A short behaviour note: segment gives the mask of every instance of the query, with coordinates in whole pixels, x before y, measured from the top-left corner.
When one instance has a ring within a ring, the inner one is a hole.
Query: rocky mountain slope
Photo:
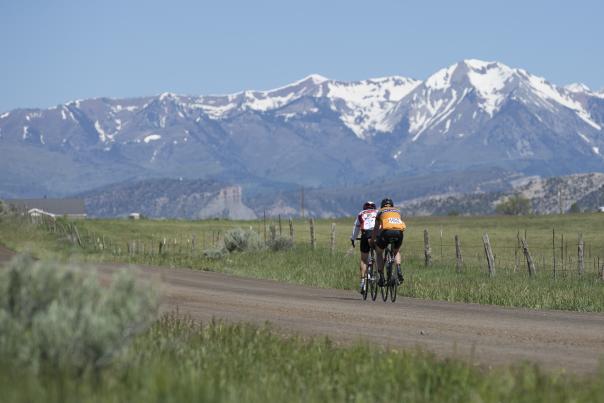
[[[400,202],[406,214],[417,215],[477,214],[491,214],[495,213],[496,206],[512,195],[520,195],[530,200],[532,212],[539,214],[566,213],[574,205],[582,211],[595,211],[604,205],[604,173],[591,173],[587,174],[576,174],[567,176],[543,178],[539,177],[523,177],[510,182],[511,188],[488,192],[448,193],[433,195]]]

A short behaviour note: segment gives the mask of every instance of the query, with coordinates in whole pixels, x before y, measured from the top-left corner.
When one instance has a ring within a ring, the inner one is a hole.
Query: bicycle
[[[368,258],[367,267],[364,277],[364,284],[362,292],[363,300],[366,300],[368,295],[372,296],[371,297],[372,301],[376,300],[378,292],[378,276],[375,275],[375,255],[374,248],[371,246]]]
[[[393,273],[393,266],[395,262],[395,257],[392,252],[394,245],[395,240],[390,240],[385,250],[384,262],[384,266],[386,269],[386,274],[385,285],[380,287],[381,291],[381,295],[384,302],[388,299],[389,293],[390,295],[391,302],[395,302],[397,297],[397,293],[399,282],[398,278]]]

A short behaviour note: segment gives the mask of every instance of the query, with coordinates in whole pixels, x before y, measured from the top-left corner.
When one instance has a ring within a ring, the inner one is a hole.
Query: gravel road
[[[541,311],[472,304],[442,302],[399,297],[396,303],[362,301],[359,294],[352,291],[314,288],[271,281],[243,278],[218,273],[181,269],[141,267],[143,274],[158,281],[162,296],[162,310],[168,311],[176,309],[202,321],[218,318],[233,322],[271,323],[275,330],[307,336],[327,336],[339,343],[349,343],[361,340],[393,348],[412,348],[418,346],[444,357],[462,357],[474,363],[489,366],[526,360],[550,369],[562,368],[574,373],[594,373],[604,355],[604,314],[555,311]],[[102,276],[106,276],[117,269],[114,265],[99,266]],[[9,257],[11,252],[0,248],[0,259]]]

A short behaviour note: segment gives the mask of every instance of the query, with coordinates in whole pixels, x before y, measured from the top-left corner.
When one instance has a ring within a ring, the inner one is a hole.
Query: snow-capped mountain
[[[561,174],[604,170],[604,92],[594,92],[581,83],[560,87],[526,71],[497,63],[470,59],[459,62],[438,71],[423,81],[397,76],[350,82],[344,82],[313,75],[280,88],[266,91],[243,91],[235,94],[194,96],[165,93],[155,96],[126,99],[101,98],[75,101],[49,109],[19,109],[0,114],[0,194],[12,196],[73,193],[134,177],[228,178],[235,182],[251,178],[315,186],[354,183],[374,177],[456,171],[470,168],[497,167],[529,174]]]

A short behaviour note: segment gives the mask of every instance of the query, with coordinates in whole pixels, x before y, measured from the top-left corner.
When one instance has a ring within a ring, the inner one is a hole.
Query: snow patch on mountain
[[[497,111],[505,99],[506,94],[502,91],[514,74],[512,69],[502,64],[491,62],[487,62],[471,59],[464,62],[469,68],[468,78],[482,99],[481,108],[491,116]]]
[[[386,118],[399,101],[415,89],[421,82],[416,80],[395,76],[348,83],[336,81],[327,82],[325,96],[331,100],[331,109],[340,113],[342,122],[348,127],[360,138],[365,138],[369,134],[376,131],[389,132],[393,130],[393,124]]]
[[[591,144],[591,140],[586,136],[582,133],[580,132],[576,133],[588,144]]]
[[[113,141],[114,139],[112,134],[109,134],[105,132],[100,123],[97,119],[94,124],[94,126],[98,134],[100,142],[106,143],[108,141]]]
[[[148,143],[152,141],[156,141],[161,139],[161,135],[156,134],[153,134],[146,136],[143,141],[148,144]]]
[[[0,119],[4,119],[9,117],[10,116],[10,112],[6,112],[0,115]]]
[[[598,130],[602,129],[597,123],[592,120],[590,115],[583,107],[580,102],[573,99],[569,94],[546,81],[544,78],[531,75],[522,70],[521,72],[525,78],[527,78],[532,90],[540,96],[544,100],[549,103],[554,102],[575,111],[578,116],[587,123]]]
[[[570,92],[577,93],[591,93],[591,89],[586,85],[582,83],[572,83],[566,86],[563,88]]]

